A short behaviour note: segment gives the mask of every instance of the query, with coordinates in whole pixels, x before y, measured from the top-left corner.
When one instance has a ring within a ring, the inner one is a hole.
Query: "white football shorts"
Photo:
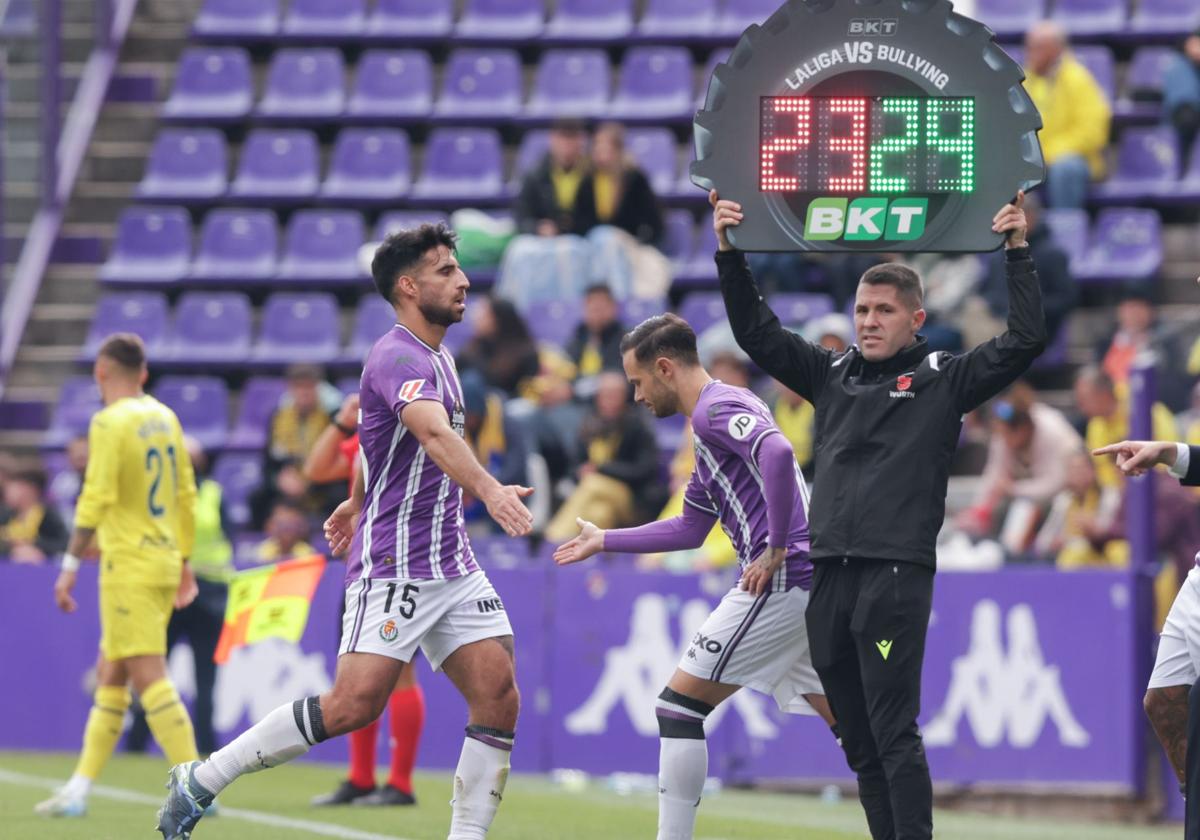
[[[1188,574],[1170,609],[1161,633],[1155,665],[1147,688],[1161,688],[1181,685],[1192,686],[1200,673],[1200,568],[1193,567]]]

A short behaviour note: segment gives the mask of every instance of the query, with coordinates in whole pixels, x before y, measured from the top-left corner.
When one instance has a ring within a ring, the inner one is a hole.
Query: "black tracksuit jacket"
[[[809,513],[813,562],[846,557],[907,562],[936,568],[935,540],[944,518],[949,466],[959,438],[963,416],[1017,380],[1046,346],[1046,333],[1037,274],[1027,247],[1005,252],[1010,305],[1006,332],[962,355],[929,351],[923,338],[885,362],[865,362],[856,346],[838,355],[785,330],[760,295],[741,251],[718,252],[716,257],[722,293],[737,342],[764,371],[811,402],[815,408],[814,449],[815,478]]]

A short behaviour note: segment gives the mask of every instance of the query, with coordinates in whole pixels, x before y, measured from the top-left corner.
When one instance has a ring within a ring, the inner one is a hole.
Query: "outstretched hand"
[[[577,517],[577,523],[582,531],[578,536],[558,547],[554,554],[554,560],[557,565],[566,565],[582,561],[602,551],[604,542],[604,531],[592,523]]]
[[[483,501],[490,516],[510,536],[526,536],[532,531],[533,519],[532,514],[520,499],[532,496],[534,489],[517,485],[498,485]]]
[[[1120,442],[1096,449],[1092,452],[1093,456],[1113,456],[1117,467],[1123,474],[1135,477],[1143,474],[1158,464],[1170,467],[1174,464],[1177,456],[1177,446],[1174,442],[1164,441],[1133,441],[1125,440]]]

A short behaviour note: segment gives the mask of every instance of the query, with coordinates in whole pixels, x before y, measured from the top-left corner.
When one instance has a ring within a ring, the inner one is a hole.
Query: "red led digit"
[[[800,173],[807,169],[805,159],[801,157],[792,170],[795,174],[779,174],[776,157],[783,154],[795,155],[808,149],[811,142],[811,101],[805,97],[770,97],[764,109],[764,119],[773,128],[787,124],[794,115],[794,133],[778,136],[779,132],[772,130],[762,144],[760,151],[760,187],[761,191],[776,192],[798,191],[800,187]]]
[[[828,149],[830,153],[840,153],[850,155],[850,175],[838,177],[830,175],[828,189],[833,192],[864,192],[866,187],[867,155],[867,111],[868,101],[864,98],[830,98],[828,107],[831,114],[847,114],[851,116],[849,133],[844,135],[830,135],[828,139]]]

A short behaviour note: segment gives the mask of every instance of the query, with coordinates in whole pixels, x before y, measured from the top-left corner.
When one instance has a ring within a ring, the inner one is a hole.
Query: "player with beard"
[[[498,596],[475,560],[462,519],[462,490],[482,500],[493,519],[511,536],[528,535],[533,519],[521,500],[534,492],[529,488],[501,485],[485,471],[463,439],[464,415],[462,390],[452,356],[441,344],[447,329],[463,319],[469,282],[455,256],[456,234],[440,223],[391,234],[376,251],[371,270],[378,290],[395,308],[398,323],[373,346],[361,374],[359,431],[362,463],[351,497],[326,521],[326,536],[335,555],[348,550],[344,628],[334,687],[328,693],[282,705],[205,762],[180,763],[171,770],[168,799],[159,813],[159,829],[167,839],[188,837],[210,801],[240,775],[270,768],[305,754],[312,745],[364,726],[379,717],[403,667],[419,646],[434,670],[443,670],[466,699],[469,715],[464,744],[455,774],[450,840],[484,839],[505,789],[519,703],[514,669],[512,631]]]

